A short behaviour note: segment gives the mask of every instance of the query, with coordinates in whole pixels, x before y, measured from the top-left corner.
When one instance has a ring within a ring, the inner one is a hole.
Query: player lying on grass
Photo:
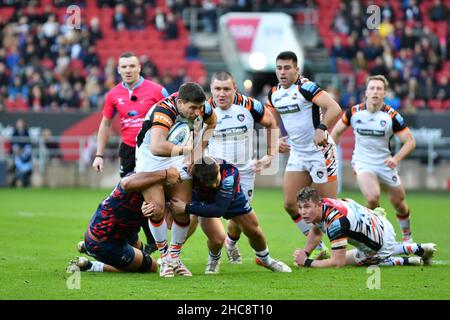
[[[100,203],[90,222],[83,241],[78,244],[79,253],[85,253],[98,260],[91,261],[83,257],[79,257],[69,263],[69,271],[77,270],[103,272],[118,272],[122,271],[133,272],[157,272],[157,264],[143,249],[143,243],[138,238],[138,233],[141,225],[148,219],[148,215],[154,211],[154,204],[143,204],[144,200],[140,190],[148,187],[157,183],[175,184],[181,181],[179,171],[172,167],[165,170],[135,173],[123,178],[107,198]]]
[[[384,209],[378,208],[371,210],[350,199],[339,200],[328,198],[321,199],[317,191],[307,186],[298,193],[297,200],[300,212],[305,221],[314,225],[308,236],[304,249],[297,249],[294,253],[294,265],[306,267],[341,267],[347,265],[377,265],[384,266],[407,265],[431,265],[433,255],[436,249],[436,245],[432,243],[419,244],[415,243],[400,243],[395,241],[395,232],[392,225],[385,216]],[[314,260],[308,259],[309,252],[314,249],[322,238],[322,233],[326,233],[331,242],[332,251],[331,258],[323,260]],[[357,248],[347,251],[346,249],[348,242]],[[399,257],[395,255],[414,255],[413,257]]]
[[[205,274],[211,274],[219,273],[221,252],[226,235],[220,217],[232,220],[244,232],[256,254],[256,263],[276,272],[291,272],[290,268],[282,262],[272,258],[269,253],[264,234],[261,229],[256,215],[242,191],[240,185],[240,177],[238,169],[222,160],[217,161],[211,157],[203,157],[202,162],[194,164],[192,168],[193,184],[193,201],[188,203],[173,197],[170,202],[170,209],[175,214],[182,212],[199,216],[200,225],[208,238],[207,245],[209,249],[209,256]]]

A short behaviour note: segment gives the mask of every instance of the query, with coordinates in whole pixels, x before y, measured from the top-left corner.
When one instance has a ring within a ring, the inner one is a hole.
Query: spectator
[[[417,4],[416,0],[409,0],[409,4],[405,7],[405,16],[407,21],[416,21],[414,22],[422,21],[422,17],[419,6]]]
[[[47,158],[51,160],[55,159],[59,160],[62,159],[62,155],[59,148],[59,144],[52,135],[52,133],[50,129],[47,128],[42,131],[41,138],[43,139],[45,146],[46,150]]]
[[[155,15],[153,19],[153,24],[157,30],[161,31],[165,31],[166,29],[166,15],[165,15],[163,10],[161,7],[157,7],[155,10]]]
[[[171,13],[170,12],[167,16],[167,21],[163,39],[168,40],[170,40],[177,39],[179,31],[178,30],[178,26],[176,21],[176,17]]]
[[[128,21],[127,10],[125,6],[120,3],[116,5],[114,9],[113,22],[112,24],[114,29],[119,30],[124,30],[128,28]]]
[[[209,0],[204,0],[206,1],[202,1],[202,19],[204,27],[204,32],[215,33],[217,30],[217,9],[216,5],[213,1]]]
[[[428,15],[431,20],[436,22],[441,21],[445,21],[447,18],[448,13],[447,8],[444,4],[442,4],[441,0],[434,0],[434,4],[430,7],[428,11]]]
[[[12,149],[14,161],[13,168],[12,167],[13,177],[11,183],[11,187],[16,187],[19,180],[21,182],[23,187],[27,187],[30,185],[32,169],[32,152],[31,143],[29,139],[29,134],[28,129],[25,124],[25,121],[20,117],[16,122],[12,137]]]

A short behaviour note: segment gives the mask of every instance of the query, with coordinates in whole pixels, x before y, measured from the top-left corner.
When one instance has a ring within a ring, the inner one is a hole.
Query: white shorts
[[[392,169],[388,167],[388,166],[384,164],[379,166],[371,165],[359,162],[352,162],[352,166],[354,171],[358,174],[364,172],[370,172],[376,175],[380,182],[390,187],[397,187],[401,185],[401,180],[399,175],[396,169]]]
[[[168,168],[173,167],[177,168],[182,180],[188,180],[193,178],[187,173],[187,166],[184,162],[184,156],[170,157],[164,157],[154,156],[149,149],[144,147],[145,148],[136,148],[136,163],[135,172],[151,172],[168,169]]]
[[[319,150],[307,153],[301,153],[291,148],[290,154],[286,168],[286,171],[294,171],[298,172],[305,171],[309,173],[314,183],[321,184],[336,180],[337,178],[337,160],[336,156],[337,154],[335,145],[328,145],[321,150]]]
[[[251,167],[250,169],[243,170],[239,170],[240,176],[240,185],[243,192],[249,202],[253,201],[252,200],[254,191],[255,175],[255,174]]]
[[[380,219],[384,220],[383,221],[384,227],[383,246],[378,251],[374,253],[369,250],[365,250],[360,248],[356,248],[355,260],[358,265],[373,265],[378,264],[393,255],[396,242],[396,236],[394,228],[390,222],[384,217]]]

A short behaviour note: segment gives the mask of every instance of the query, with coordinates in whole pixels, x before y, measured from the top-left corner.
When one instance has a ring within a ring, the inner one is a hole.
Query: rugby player
[[[243,232],[247,237],[252,248],[254,249],[256,257],[256,263],[274,272],[291,272],[291,269],[284,263],[271,257],[269,251],[264,235],[260,227],[255,213],[242,191],[240,184],[240,178],[239,169],[223,160],[217,160],[205,155],[202,163],[195,163],[192,170],[194,188],[193,197],[191,202],[187,202],[177,198],[172,198],[170,202],[171,210],[179,214],[185,212],[189,214],[200,216],[205,220],[213,218],[220,218],[231,219]],[[207,265],[205,271],[206,274],[218,274],[220,269],[221,251],[224,238],[220,239],[208,239],[209,256]]]
[[[315,189],[307,187],[298,192],[298,203],[303,219],[314,225],[309,234],[304,249],[297,249],[294,253],[294,264],[301,267],[341,267],[347,265],[376,265],[385,266],[408,265],[431,265],[433,255],[436,249],[436,245],[432,243],[418,244],[419,243],[396,242],[394,229],[391,223],[386,218],[384,209],[380,208],[373,210],[367,208],[350,199],[338,199],[321,198]],[[330,259],[318,260],[308,259],[308,255],[322,238],[322,233],[326,233],[331,242],[332,253]],[[357,248],[348,251],[345,250],[349,243]],[[399,257],[395,255],[416,255],[412,257]]]
[[[279,83],[269,92],[267,104],[277,120],[283,124],[287,132],[287,136],[280,138],[279,149],[281,153],[290,152],[283,183],[284,207],[291,218],[303,234],[307,235],[311,226],[304,221],[299,213],[296,201],[296,196],[299,190],[314,183],[321,196],[335,198],[337,193],[337,155],[335,143],[328,134],[327,129],[333,125],[338,119],[341,109],[337,102],[325,91],[315,83],[304,78],[299,73],[299,68],[296,54],[289,51],[279,53],[276,59],[276,73]],[[327,256],[329,252],[322,241],[313,253],[317,258]]]
[[[397,213],[397,220],[401,228],[402,236],[402,241],[412,241],[410,217],[410,209],[405,200],[405,191],[397,170],[398,164],[415,149],[416,142],[402,116],[394,109],[384,103],[384,99],[388,85],[387,79],[381,75],[367,77],[365,94],[366,101],[350,108],[345,112],[334,128],[331,135],[338,144],[341,136],[348,127],[352,125],[355,138],[355,147],[352,158],[352,164],[360,190],[364,195],[367,201],[366,206],[372,209],[380,206],[380,186],[387,189],[390,201]],[[403,144],[396,154],[392,156],[389,144],[393,135],[397,136]]]

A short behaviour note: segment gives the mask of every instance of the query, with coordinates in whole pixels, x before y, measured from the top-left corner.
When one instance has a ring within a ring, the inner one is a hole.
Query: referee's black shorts
[[[136,159],[135,156],[135,147],[132,147],[122,142],[120,145],[119,149],[120,167],[120,177],[124,177],[127,174],[134,171]]]

